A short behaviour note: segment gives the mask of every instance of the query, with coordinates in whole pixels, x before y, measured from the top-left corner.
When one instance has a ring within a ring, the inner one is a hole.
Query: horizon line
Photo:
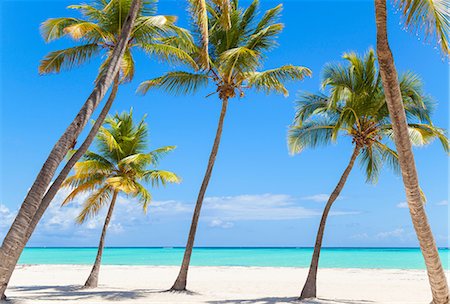
[[[314,246],[197,246],[193,249],[314,249]],[[358,247],[350,246],[328,246],[326,247],[322,247],[322,249],[420,249],[420,247],[407,247],[409,246],[401,247],[403,246],[395,247],[383,246],[379,247],[373,246]],[[106,246],[103,248],[122,249],[185,249],[185,246]],[[24,248],[33,249],[91,249],[89,248],[95,249],[99,246],[28,246]],[[449,249],[450,247],[438,247],[438,249]]]

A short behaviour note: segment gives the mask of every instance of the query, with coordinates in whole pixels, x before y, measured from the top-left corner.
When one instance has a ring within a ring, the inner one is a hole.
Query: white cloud
[[[401,202],[397,204],[396,207],[399,208],[408,208],[408,203],[406,202]]]
[[[377,233],[376,237],[380,239],[393,238],[403,238],[405,234],[405,230],[402,228],[398,228],[391,231]]]
[[[13,222],[16,212],[12,212],[6,205],[0,204],[0,228],[4,228],[9,227],[12,222]]]
[[[437,203],[436,204],[440,206],[448,206],[448,200],[443,200]]]
[[[290,220],[320,216],[323,210],[310,209],[300,206],[293,196],[281,194],[260,194],[258,195],[244,195],[216,197],[209,197],[205,198],[205,217],[212,218],[220,218],[225,221],[250,220]],[[330,213],[330,215],[343,215],[354,214],[358,212],[335,211]]]
[[[220,219],[214,219],[209,223],[209,227],[218,228],[222,228],[226,229],[231,228],[234,226],[234,223],[230,222],[227,222]]]
[[[369,235],[366,233],[361,233],[353,235],[352,234],[351,238],[357,240],[362,240],[369,239]]]
[[[314,195],[302,197],[303,201],[304,200],[312,201],[320,203],[327,202],[330,196],[329,194],[316,194]]]

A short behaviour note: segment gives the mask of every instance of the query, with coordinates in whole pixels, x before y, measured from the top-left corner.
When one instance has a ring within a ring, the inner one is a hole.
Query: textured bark
[[[102,110],[86,138],[80,147],[79,147],[66,164],[48,190],[45,194],[39,207],[28,229],[27,236],[27,241],[29,240],[41,218],[60,188],[62,184],[75,164],[84,154],[92,143],[99,129],[102,125],[116,97],[119,85],[119,72],[115,78],[113,86],[109,97]]]
[[[102,231],[99,243],[98,250],[96,257],[95,262],[92,268],[89,276],[84,285],[84,288],[94,288],[98,286],[98,279],[101,262],[104,247],[106,232],[110,222],[118,193],[115,191],[112,198],[110,206],[107,213]]]
[[[448,286],[435,241],[431,230],[424,207],[421,196],[416,168],[410,140],[409,137],[405,112],[403,105],[397,72],[395,66],[393,56],[388,43],[386,0],[375,0],[377,39],[377,55],[380,68],[380,72],[385,93],[389,112],[392,123],[396,148],[402,173],[402,177],[409,209],[413,225],[417,235],[426,266],[434,304],[449,304],[450,300]]]
[[[8,283],[18,259],[26,243],[28,233],[28,229],[38,209],[44,195],[58,167],[71,147],[75,144],[76,140],[90,118],[95,109],[103,98],[113,81],[113,79],[118,72],[120,67],[120,63],[127,45],[134,22],[141,5],[141,0],[133,0],[129,14],[122,30],[120,38],[110,58],[110,61],[105,71],[96,83],[95,87],[75,118],[54,146],[27,195],[10,229],[4,239],[0,251],[0,299],[5,299],[5,292]]]
[[[180,271],[176,280],[171,290],[176,291],[181,291],[186,290],[187,278],[188,271],[195,238],[199,218],[204,197],[212,172],[219,147],[222,133],[223,125],[228,103],[228,99],[224,98],[222,102],[222,106],[214,143],[210,155],[206,172],[203,179],[196,203],[192,220],[188,238]]]
[[[322,242],[326,224],[326,222],[330,209],[342,190],[349,175],[354,165],[356,159],[360,152],[360,146],[355,146],[352,156],[337,185],[330,196],[325,207],[321,218],[314,248],[314,250],[310,266],[307,279],[302,291],[299,299],[314,298],[316,297],[316,291],[317,273]]]

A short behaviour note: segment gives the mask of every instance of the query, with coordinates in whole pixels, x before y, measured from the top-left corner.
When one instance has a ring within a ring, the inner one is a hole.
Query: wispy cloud
[[[390,231],[382,232],[381,232],[376,235],[376,237],[380,239],[393,238],[403,238],[405,235],[405,229],[403,228],[398,228]]]
[[[221,220],[222,219],[212,219],[209,224],[209,227],[215,228],[219,228],[228,229],[233,227],[234,225],[234,223]]]
[[[0,228],[4,228],[10,226],[10,225],[14,219],[16,212],[11,211],[8,207],[2,204],[0,204]]]
[[[302,200],[306,200],[320,203],[327,202],[330,196],[329,194],[316,194],[314,195],[313,195],[302,197]]]
[[[401,202],[397,204],[396,207],[399,208],[408,208],[408,203],[406,202]]]
[[[202,221],[205,221],[210,228],[221,228],[226,229],[233,228],[236,221],[266,221],[291,220],[318,217],[322,214],[321,208],[307,208],[301,205],[304,198],[298,198],[284,194],[247,194],[232,196],[205,197],[202,213]],[[135,199],[119,195],[109,229],[110,233],[124,233],[131,228],[138,228],[149,224],[151,220],[178,219],[189,219],[194,209],[194,203],[175,200],[159,201],[152,202],[148,210],[148,214],[144,214],[141,204]],[[70,191],[66,189],[61,189],[46,212],[38,228],[38,233],[42,236],[70,236],[77,235],[96,236],[96,231],[102,227],[107,208],[103,208],[99,215],[89,219],[82,225],[76,224],[75,219],[82,209],[88,194],[80,195],[68,205],[61,207],[61,203]],[[0,204],[0,228],[9,226],[15,214],[5,206]],[[335,210],[329,214],[334,216],[358,214],[360,212]],[[308,197],[308,200],[317,201],[326,199],[324,193]]]
[[[448,206],[448,200],[443,200],[437,203],[436,204],[436,205],[443,206]]]

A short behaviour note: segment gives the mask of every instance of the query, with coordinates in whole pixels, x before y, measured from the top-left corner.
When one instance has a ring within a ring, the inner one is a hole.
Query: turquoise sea
[[[202,266],[250,266],[273,267],[308,267],[312,252],[312,248],[194,248],[191,265]],[[321,255],[320,266],[326,268],[371,268],[394,269],[425,269],[420,250],[416,248],[323,248]],[[112,265],[180,265],[183,256],[184,248],[105,248],[102,263]],[[26,248],[20,259],[19,264],[93,264],[97,248]],[[440,254],[445,268],[449,268],[449,249],[440,249]]]

